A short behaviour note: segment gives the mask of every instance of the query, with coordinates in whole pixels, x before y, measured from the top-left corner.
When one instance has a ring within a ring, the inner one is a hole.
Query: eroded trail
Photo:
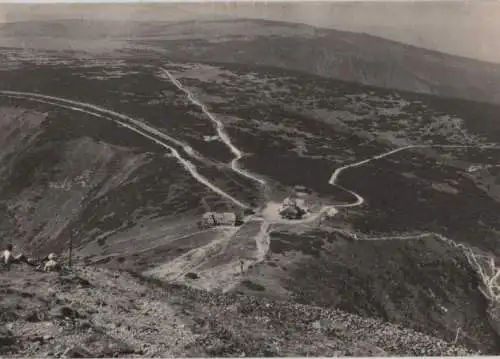
[[[259,232],[255,237],[256,244],[257,250],[257,262],[263,261],[266,255],[269,251],[270,243],[270,229],[271,223],[264,220],[261,225]]]
[[[223,123],[213,114],[208,110],[207,106],[197,99],[191,91],[182,85],[182,83],[178,80],[166,69],[162,68],[162,77],[167,79],[181,91],[185,93],[189,101],[200,108],[210,121],[214,123],[217,134],[221,140],[230,150],[234,156],[233,160],[230,163],[232,170],[249,179],[260,184],[262,186],[266,185],[265,181],[249,171],[244,169],[239,166],[239,162],[244,156],[243,152],[233,144],[229,136],[225,130]]]

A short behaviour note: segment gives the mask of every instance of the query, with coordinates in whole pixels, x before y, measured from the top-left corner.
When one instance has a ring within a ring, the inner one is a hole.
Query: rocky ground
[[[230,294],[211,293],[180,286],[163,284],[128,273],[88,267],[77,268],[67,273],[38,273],[27,267],[17,267],[0,273],[0,355],[5,356],[68,357],[157,356],[308,356],[461,355],[473,354],[471,351],[419,333],[373,319],[363,318],[336,310],[326,310],[315,307],[271,301],[266,299]]]

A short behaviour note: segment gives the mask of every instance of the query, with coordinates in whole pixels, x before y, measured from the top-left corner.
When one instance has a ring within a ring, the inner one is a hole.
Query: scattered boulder
[[[100,352],[100,356],[107,357],[118,357],[126,355],[135,354],[139,351],[135,349],[132,346],[123,342],[116,342],[114,343],[109,343],[104,346]]]
[[[199,279],[199,275],[195,273],[191,272],[189,272],[184,276],[188,279],[194,280]]]
[[[254,282],[250,280],[246,279],[241,282],[242,285],[251,290],[261,292],[266,290],[265,287],[260,284]]]
[[[64,275],[59,278],[61,284],[72,285],[79,286],[84,288],[88,288],[92,287],[92,284],[86,279],[76,275]]]
[[[4,354],[8,353],[11,348],[16,344],[16,339],[12,332],[5,326],[0,326],[0,354]]]
[[[61,357],[64,358],[77,358],[94,357],[94,355],[82,347],[80,346],[74,346],[66,349],[63,353]]]
[[[267,343],[268,344],[264,344],[262,349],[262,353],[259,353],[264,357],[278,357],[280,356],[278,348],[277,349],[276,345]]]
[[[34,323],[43,321],[47,319],[47,314],[44,312],[40,310],[35,310],[26,316],[25,319],[27,322],[31,322]]]
[[[85,318],[85,315],[81,314],[77,310],[72,308],[68,306],[59,306],[61,307],[57,307],[53,308],[50,312],[50,315],[55,318],[59,318],[62,319],[66,318],[79,319]]]
[[[377,357],[388,356],[388,353],[379,347],[373,344],[366,342],[360,342],[353,346],[351,353],[349,353],[353,356],[360,357],[369,357],[367,356],[373,357],[371,356]]]
[[[318,330],[323,329],[322,325],[321,325],[320,321],[316,321],[312,323],[312,326],[313,328]]]

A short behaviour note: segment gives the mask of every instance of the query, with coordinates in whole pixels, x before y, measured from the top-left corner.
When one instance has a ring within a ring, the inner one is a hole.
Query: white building
[[[202,219],[202,224],[211,226],[222,225],[228,225],[232,226],[236,225],[237,219],[237,217],[235,213],[227,212],[220,213],[214,212],[207,212],[203,214]]]

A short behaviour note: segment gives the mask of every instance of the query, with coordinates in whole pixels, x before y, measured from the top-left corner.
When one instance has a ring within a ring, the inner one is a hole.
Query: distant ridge
[[[265,20],[243,19],[230,19],[221,21],[193,21],[170,24],[156,28],[159,37],[148,42],[170,51],[174,57],[188,61],[224,62],[251,65],[262,65],[302,71],[316,75],[381,87],[484,102],[500,103],[500,64],[492,63],[443,53],[433,50],[429,50],[367,34],[338,30],[318,28],[309,25]],[[197,39],[196,48],[180,50],[178,45],[171,42],[177,38],[177,42]],[[203,40],[210,40],[219,38],[217,42],[203,43]],[[219,39],[226,35],[226,42]]]
[[[60,41],[57,46],[88,49],[91,44],[103,40],[120,40],[104,49],[123,46],[124,40],[129,48],[146,45],[152,54],[158,49],[165,57],[165,51],[173,58],[180,61],[230,63],[267,66],[300,71],[321,76],[385,88],[471,100],[481,102],[500,103],[500,65],[425,49],[367,34],[314,27],[306,24],[258,19],[204,19],[173,22],[118,21],[63,19],[51,21],[17,22],[0,25],[0,38],[31,40],[22,43],[26,46],[42,49],[46,46],[51,46],[50,41],[36,41],[37,38],[53,38]],[[196,40],[196,46],[187,48],[181,43]],[[11,41],[7,46],[21,46]],[[66,43],[71,39],[71,46]]]

